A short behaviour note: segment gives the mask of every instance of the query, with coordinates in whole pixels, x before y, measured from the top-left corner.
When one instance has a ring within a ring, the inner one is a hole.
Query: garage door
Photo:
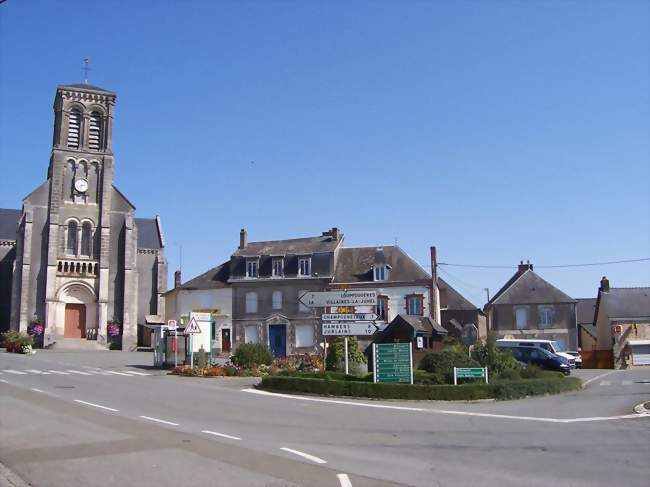
[[[632,351],[632,355],[633,365],[650,365],[650,345],[634,345],[631,347]]]

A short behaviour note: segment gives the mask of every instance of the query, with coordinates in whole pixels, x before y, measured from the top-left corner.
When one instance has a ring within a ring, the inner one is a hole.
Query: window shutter
[[[90,116],[89,126],[88,145],[90,149],[99,150],[101,147],[101,115],[97,112],[92,112]]]
[[[69,117],[68,134],[68,148],[79,148],[80,135],[81,119],[81,113],[78,109],[73,109],[70,113]]]

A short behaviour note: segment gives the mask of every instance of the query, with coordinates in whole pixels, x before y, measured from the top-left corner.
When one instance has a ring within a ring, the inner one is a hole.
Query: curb
[[[29,485],[25,482],[16,474],[7,467],[2,463],[0,461],[0,487],[29,487]]]
[[[634,411],[636,414],[643,415],[650,415],[650,401],[647,402],[638,404],[634,407]]]

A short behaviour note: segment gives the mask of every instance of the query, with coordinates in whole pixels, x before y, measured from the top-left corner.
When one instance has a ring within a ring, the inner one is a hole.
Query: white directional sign
[[[186,327],[184,331],[184,333],[189,334],[194,334],[201,333],[201,330],[198,324],[198,323],[194,317],[193,316],[189,323]]]
[[[334,313],[332,314],[322,314],[322,319],[328,321],[372,321],[377,319],[379,317],[375,314],[371,313]]]
[[[322,334],[325,336],[351,336],[360,335],[358,336],[372,335],[377,331],[378,327],[371,322],[324,322],[322,325]]]
[[[299,297],[300,302],[306,306],[311,308],[324,307],[354,306],[375,306],[377,303],[377,295],[376,291],[357,290],[348,290],[344,291],[322,292],[307,292]]]

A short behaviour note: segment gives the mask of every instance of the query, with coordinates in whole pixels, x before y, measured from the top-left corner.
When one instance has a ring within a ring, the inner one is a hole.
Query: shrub
[[[449,348],[438,351],[435,351],[428,354],[421,360],[418,368],[435,375],[437,383],[444,383],[448,384],[453,383],[453,367],[479,367],[478,363],[467,355],[467,353],[453,348]]]
[[[473,347],[472,352],[472,358],[478,362],[483,367],[487,367],[490,373],[500,377],[505,371],[510,370],[520,371],[522,368],[520,363],[515,359],[510,350],[497,347],[495,341],[495,337],[490,337],[485,344],[478,344]],[[507,373],[507,375],[513,376],[513,373]]]
[[[428,372],[424,370],[413,370],[413,379],[415,384],[424,384],[433,385],[446,384],[444,374]]]
[[[499,380],[517,380],[523,378],[519,370],[515,369],[507,369],[503,371],[496,377]]]
[[[34,343],[33,337],[27,334],[17,332],[13,330],[10,330],[2,334],[2,341],[8,352],[21,353],[31,353],[31,350]]]
[[[329,370],[344,371],[345,347],[345,337],[337,337],[333,345],[330,345],[327,352],[326,367]],[[367,358],[360,349],[358,339],[355,337],[348,337],[348,362],[350,370],[359,369],[361,364],[367,364]]]
[[[273,361],[273,355],[269,347],[265,344],[257,343],[259,344],[243,344],[238,347],[231,359],[234,365],[238,366],[238,367],[251,368],[261,365],[271,365]]]
[[[307,353],[303,354],[299,354],[276,358],[273,362],[272,366],[278,369],[287,370],[318,370],[322,369],[322,358],[318,355],[311,355]]]

